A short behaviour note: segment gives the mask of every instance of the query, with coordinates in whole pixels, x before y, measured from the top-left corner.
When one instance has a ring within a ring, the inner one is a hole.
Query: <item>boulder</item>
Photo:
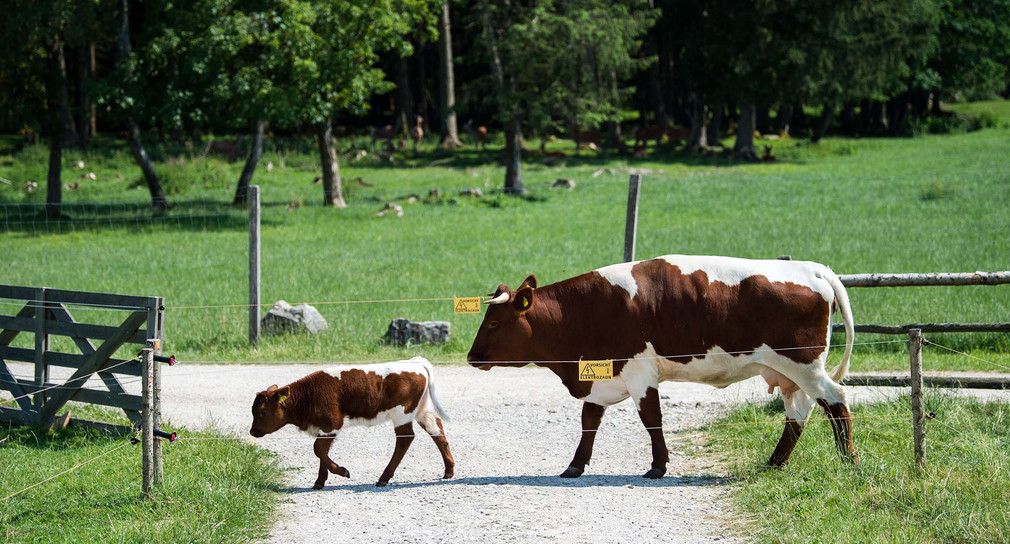
[[[315,334],[328,329],[328,323],[315,308],[307,304],[300,304],[294,307],[282,300],[278,300],[270,311],[261,319],[261,331],[265,334],[273,335],[286,333],[307,332]]]
[[[403,346],[410,344],[437,344],[447,342],[450,336],[450,323],[446,321],[435,321],[413,322],[404,318],[396,318],[391,321],[384,339],[389,343],[394,345]]]

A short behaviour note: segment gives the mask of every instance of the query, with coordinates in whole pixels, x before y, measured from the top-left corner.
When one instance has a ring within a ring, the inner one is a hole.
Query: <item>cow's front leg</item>
[[[321,436],[315,440],[313,449],[315,454],[320,461],[320,466],[318,476],[313,488],[317,490],[322,489],[330,472],[344,477],[349,477],[350,475],[347,469],[338,465],[329,458],[329,451],[336,436],[331,436],[327,437]]]
[[[385,486],[392,477],[394,473],[414,438],[414,434],[412,421],[405,424],[395,427],[396,437],[395,447],[393,455],[387,466],[375,486]]]
[[[644,395],[638,401],[638,411],[641,420],[650,436],[651,442],[653,459],[651,468],[642,476],[653,479],[660,478],[665,475],[669,458],[669,453],[662,430],[662,416],[658,389],[654,387],[648,387]]]
[[[590,461],[592,454],[595,438],[606,407],[585,401],[583,406],[582,417],[582,436],[574,457],[568,468],[560,476],[564,478],[575,478],[582,475],[586,466]]]

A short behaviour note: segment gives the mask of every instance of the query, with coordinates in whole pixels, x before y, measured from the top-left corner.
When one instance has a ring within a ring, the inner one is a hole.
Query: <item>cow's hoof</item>
[[[377,481],[375,485],[377,487],[383,487],[387,486],[388,482],[387,481],[383,481],[379,480],[381,481]]]
[[[579,468],[570,466],[559,476],[562,478],[578,478],[584,473],[584,469]]]
[[[317,482],[312,487],[313,490],[319,490],[323,488],[325,484]]]
[[[644,478],[654,479],[658,479],[663,477],[666,472],[666,468],[652,468],[643,475]]]

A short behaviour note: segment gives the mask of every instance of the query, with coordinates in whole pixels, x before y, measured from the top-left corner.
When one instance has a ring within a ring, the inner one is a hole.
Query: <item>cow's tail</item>
[[[427,393],[437,413],[442,420],[449,423],[451,420],[438,400],[435,391],[433,366],[429,363],[424,365],[428,375],[428,384]]]
[[[854,341],[854,322],[851,310],[849,299],[845,288],[836,274],[829,270],[826,275],[826,277],[834,292],[836,305],[841,314],[845,330],[846,339],[845,343],[845,347],[840,364],[831,372],[831,376],[834,381],[839,382],[845,377],[848,371],[850,358],[852,352]]]

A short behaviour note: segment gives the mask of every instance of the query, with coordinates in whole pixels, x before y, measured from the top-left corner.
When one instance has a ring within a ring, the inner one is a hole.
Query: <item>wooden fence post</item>
[[[637,233],[637,219],[640,189],[640,175],[636,174],[631,174],[629,181],[629,188],[626,221],[626,227],[624,251],[624,262],[629,262],[634,261],[635,255],[635,248]]]
[[[141,352],[142,376],[142,456],[142,468],[143,474],[142,491],[145,497],[151,498],[153,494],[154,464],[154,413],[153,406],[154,350],[150,342]]]
[[[925,431],[924,426],[925,416],[922,395],[923,382],[922,375],[922,362],[921,349],[923,342],[921,329],[911,329],[909,333],[910,372],[911,380],[911,394],[913,425],[913,437],[915,462],[917,469],[921,470],[925,468]]]
[[[259,186],[251,184],[248,188],[249,222],[249,334],[250,344],[255,346],[258,342],[260,334],[259,310],[260,302],[260,202]]]

